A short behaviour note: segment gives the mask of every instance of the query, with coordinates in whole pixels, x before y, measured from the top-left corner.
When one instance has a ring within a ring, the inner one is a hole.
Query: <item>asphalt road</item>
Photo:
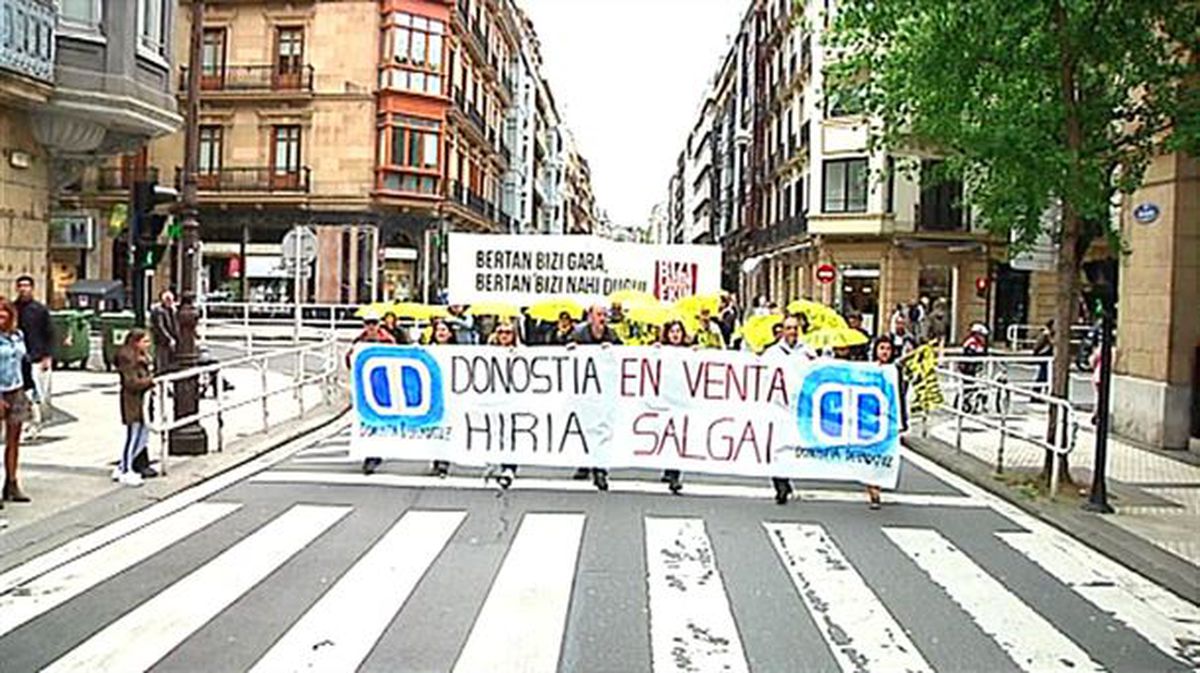
[[[1193,670],[1200,662],[1200,610],[917,457],[906,456],[900,487],[879,511],[868,511],[863,493],[851,484],[801,484],[799,500],[777,507],[768,484],[732,479],[689,479],[682,496],[671,496],[652,474],[613,473],[612,490],[603,494],[563,473],[528,470],[504,493],[478,473],[456,470],[445,481],[425,476],[426,465],[389,463],[369,477],[346,455],[347,437],[341,432],[301,443],[176,496],[0,574],[0,671],[209,671],[274,670],[439,672],[848,671],[1160,671]]]

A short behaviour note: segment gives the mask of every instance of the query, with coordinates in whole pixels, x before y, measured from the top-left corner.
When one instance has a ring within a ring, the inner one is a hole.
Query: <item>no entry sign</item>
[[[830,264],[821,264],[816,271],[816,277],[819,282],[826,284],[832,283],[834,281],[836,274],[836,270],[834,266]]]

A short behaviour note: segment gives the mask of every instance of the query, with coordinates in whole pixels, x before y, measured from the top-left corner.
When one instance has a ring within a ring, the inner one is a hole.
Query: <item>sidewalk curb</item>
[[[0,573],[6,572],[70,540],[100,528],[255,460],[278,449],[337,423],[347,415],[348,407],[339,404],[315,414],[276,426],[281,432],[261,438],[247,438],[243,450],[227,449],[222,453],[211,452],[209,456],[230,455],[229,460],[188,475],[176,466],[161,484],[183,473],[184,478],[158,490],[120,488],[108,491],[91,499],[11,531],[0,531]]]
[[[903,444],[909,449],[1059,530],[1098,552],[1152,580],[1192,603],[1200,604],[1200,569],[1119,527],[1104,520],[1103,516],[1062,504],[1016,497],[1012,490],[993,479],[991,466],[965,453],[960,454],[949,444],[936,438],[904,437]]]

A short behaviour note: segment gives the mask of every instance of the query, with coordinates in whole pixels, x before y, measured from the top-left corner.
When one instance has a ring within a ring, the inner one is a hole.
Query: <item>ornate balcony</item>
[[[0,69],[47,83],[54,83],[56,10],[51,2],[39,0],[0,0]]]

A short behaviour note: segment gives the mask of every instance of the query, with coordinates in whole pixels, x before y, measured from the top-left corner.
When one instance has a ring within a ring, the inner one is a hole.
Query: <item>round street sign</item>
[[[282,242],[282,251],[283,263],[289,267],[295,264],[298,259],[301,265],[308,265],[317,257],[317,238],[315,232],[308,227],[298,226],[289,231]]]
[[[816,271],[816,277],[819,282],[826,284],[832,283],[834,281],[836,274],[836,270],[834,266],[830,264],[821,264]]]
[[[1151,224],[1157,220],[1161,213],[1159,206],[1154,203],[1146,202],[1138,205],[1133,209],[1132,213],[1134,218],[1138,223],[1145,224]]]

